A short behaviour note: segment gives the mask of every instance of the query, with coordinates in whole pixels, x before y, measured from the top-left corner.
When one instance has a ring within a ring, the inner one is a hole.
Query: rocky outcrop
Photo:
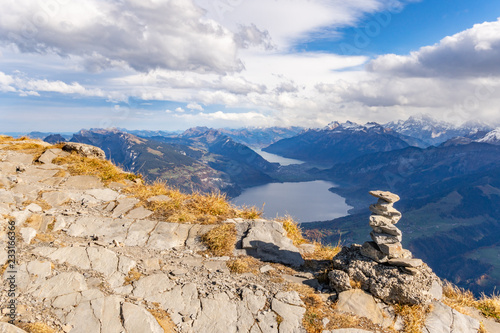
[[[65,151],[70,152],[76,152],[81,155],[85,157],[93,157],[101,159],[105,159],[106,158],[105,154],[103,150],[97,147],[90,145],[79,143],[73,142],[69,142],[64,145],[62,149]]]
[[[362,289],[367,291],[374,296],[389,304],[417,304],[428,303],[434,299],[440,299],[442,296],[442,289],[440,280],[427,265],[421,265],[418,269],[417,274],[409,274],[405,272],[403,267],[393,266],[386,264],[380,264],[373,260],[368,258],[361,253],[361,246],[355,244],[349,247],[344,247],[338,255],[333,260],[334,271],[329,273],[331,287],[339,292],[352,289],[350,282],[359,283]],[[343,276],[340,280],[336,279],[337,276]]]
[[[63,166],[52,164],[54,158],[68,155],[66,151],[55,148],[46,150],[33,164],[34,155],[0,150],[0,169],[2,185],[0,189],[0,265],[4,265],[8,259],[6,250],[8,225],[14,226],[18,232],[16,242],[17,261],[14,274],[7,270],[3,273],[4,284],[11,273],[15,275],[16,284],[17,318],[26,323],[43,322],[62,332],[163,332],[154,311],[167,311],[177,332],[303,332],[302,319],[306,309],[296,291],[284,291],[288,280],[281,279],[274,281],[269,274],[278,274],[276,269],[271,266],[263,273],[232,274],[227,265],[230,257],[208,257],[202,253],[206,249],[199,237],[215,226],[186,223],[172,223],[151,219],[152,212],[140,205],[138,199],[127,197],[122,191],[123,185],[115,183],[105,185],[95,176],[70,176]],[[255,255],[260,266],[265,267],[264,261],[300,266],[303,262],[298,250],[286,236],[281,223],[265,220],[230,219],[223,223],[234,223],[239,232],[238,247],[234,255]],[[3,324],[0,328],[7,332],[23,332],[13,326]],[[80,154],[102,156],[91,149],[87,150],[76,149]],[[0,304],[9,304],[9,296],[3,291],[0,295]],[[164,197],[155,197],[150,200],[170,200]],[[292,275],[287,270],[288,277],[301,279]]]

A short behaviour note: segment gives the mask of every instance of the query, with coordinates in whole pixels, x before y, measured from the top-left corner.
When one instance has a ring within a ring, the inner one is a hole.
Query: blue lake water
[[[264,204],[264,217],[269,218],[274,218],[277,216],[291,215],[298,222],[308,222],[329,220],[348,215],[347,212],[351,207],[345,203],[345,199],[338,195],[327,190],[336,186],[334,183],[320,180],[317,181],[288,183],[273,183],[254,187],[247,189],[239,196],[233,199],[232,202],[237,205],[255,206],[261,209]]]
[[[254,149],[254,151],[260,155],[269,162],[274,163],[279,163],[280,165],[285,166],[295,164],[302,164],[305,162],[303,161],[297,160],[284,157],[274,154],[263,151],[260,149]]]

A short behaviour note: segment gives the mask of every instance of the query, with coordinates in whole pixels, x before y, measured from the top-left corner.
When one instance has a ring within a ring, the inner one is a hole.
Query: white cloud
[[[373,72],[405,77],[478,77],[492,75],[500,75],[500,19],[494,22],[487,22],[475,25],[469,29],[443,39],[437,44],[430,46],[426,46],[408,56],[403,56],[391,54],[380,56],[367,65],[367,69]]]
[[[236,56],[237,48],[233,33],[215,21],[204,18],[205,11],[189,0],[174,0],[166,1],[144,0],[105,1],[93,0],[69,1],[51,1],[52,7],[36,0],[4,0],[0,14],[0,37],[6,43],[15,43],[22,52],[41,53],[54,52],[63,56],[74,55],[84,57],[87,68],[96,71],[119,65],[123,66],[127,65],[139,71],[146,71],[157,68],[206,72],[229,72],[241,70],[242,66]]]
[[[179,107],[175,109],[175,112],[180,113],[184,113],[185,111],[183,108]]]
[[[203,107],[199,104],[195,102],[191,102],[193,103],[189,103],[186,107],[191,110],[203,111],[204,110]]]

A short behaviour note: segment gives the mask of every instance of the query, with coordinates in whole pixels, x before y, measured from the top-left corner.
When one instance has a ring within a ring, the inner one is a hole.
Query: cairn
[[[373,230],[370,234],[373,241],[364,243],[361,249],[361,254],[374,260],[379,263],[386,263],[390,265],[404,267],[408,273],[416,274],[416,267],[422,266],[423,262],[419,259],[413,259],[410,251],[403,248],[401,243],[402,239],[402,233],[400,229],[395,226],[403,215],[393,207],[394,203],[400,200],[399,196],[390,192],[382,191],[370,191],[369,193],[378,199],[378,203],[369,206],[372,213],[369,223]]]

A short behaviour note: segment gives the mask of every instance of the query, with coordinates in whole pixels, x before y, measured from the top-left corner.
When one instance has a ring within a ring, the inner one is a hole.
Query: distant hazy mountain
[[[59,134],[51,134],[44,138],[43,141],[48,142],[46,143],[56,144],[60,142],[64,142],[67,141],[66,138],[65,138]]]
[[[301,127],[270,127],[268,128],[252,128],[230,129],[219,129],[220,132],[230,137],[235,141],[254,148],[261,148],[283,139],[295,136],[305,129]]]
[[[259,185],[275,181],[268,175],[277,170],[279,165],[275,163],[271,163],[262,158],[261,156],[245,145],[237,142],[228,136],[222,133],[218,130],[210,129],[206,127],[196,127],[187,130],[181,134],[175,137],[153,137],[153,139],[171,144],[180,144],[195,148],[200,150],[206,152],[203,161],[213,168],[228,174],[231,180],[240,186],[245,187]]]
[[[499,127],[487,133],[481,138],[478,139],[477,142],[489,143],[490,144],[500,145],[500,127]]]
[[[280,155],[286,157],[311,162],[330,164],[340,163],[348,161],[360,156],[376,152],[388,151],[405,148],[411,145],[420,146],[423,144],[418,140],[398,133],[390,129],[384,127],[376,123],[369,123],[361,125],[348,121],[344,123],[334,122],[321,129],[312,129],[304,131],[298,135],[293,137],[281,140],[263,149],[264,151]]]
[[[73,133],[69,133],[67,132],[63,133],[43,132],[34,131],[27,134],[27,136],[31,138],[44,140],[45,142],[44,138],[45,138],[52,135],[57,135],[62,136],[65,140],[63,141],[66,141],[70,139],[72,137]]]
[[[140,173],[150,181],[158,179],[166,181],[169,185],[177,187],[188,192],[199,190],[205,192],[219,190],[235,194],[239,193],[239,188],[232,183],[228,175],[214,169],[204,163],[198,161],[196,157],[202,158],[202,153],[190,147],[177,145],[176,147],[156,141],[138,137],[118,130],[90,129],[92,130],[82,130],[74,135],[71,141],[94,145],[103,149],[107,157],[128,171]]]
[[[172,131],[152,130],[130,130],[123,128],[118,128],[118,130],[124,132],[132,134],[141,137],[150,138],[148,137],[159,136],[175,136],[182,133],[184,131]]]
[[[452,138],[460,136],[467,137],[472,136],[478,132],[487,132],[491,130],[491,127],[478,121],[465,123],[461,126],[456,126],[450,123],[437,120],[428,115],[410,116],[406,121],[400,120],[387,123],[383,125],[383,126],[391,129],[401,134],[416,138],[421,140],[429,145],[438,145]]]

